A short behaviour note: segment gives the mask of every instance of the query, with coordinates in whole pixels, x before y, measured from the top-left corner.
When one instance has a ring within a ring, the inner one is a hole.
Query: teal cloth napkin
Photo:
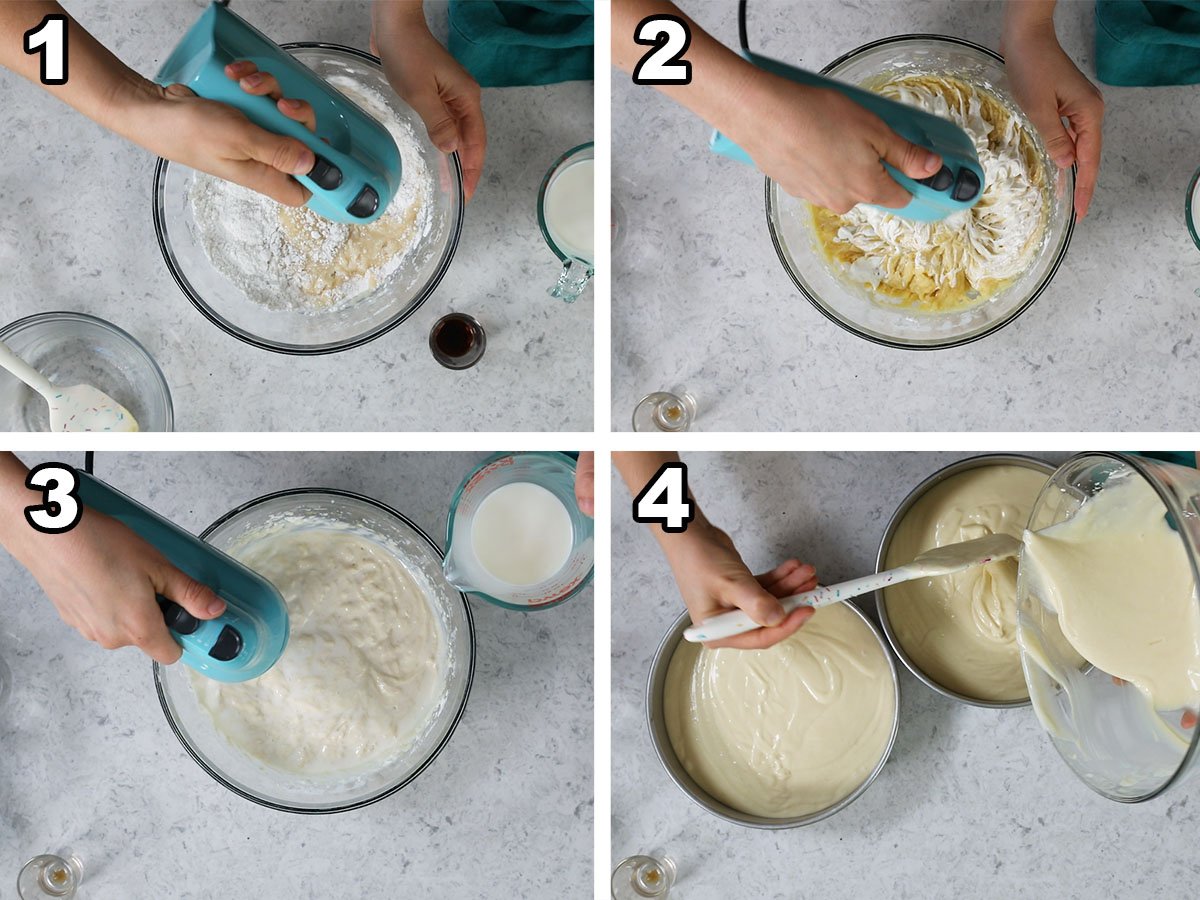
[[[1154,86],[1200,84],[1200,3],[1195,0],[1171,2],[1155,2],[1151,0],[1099,0],[1096,4],[1096,47],[1097,75],[1102,83],[1119,86]]]
[[[449,7],[450,29],[448,49],[482,86],[494,87],[548,84],[574,80],[591,80],[593,76],[594,0],[451,0]]]

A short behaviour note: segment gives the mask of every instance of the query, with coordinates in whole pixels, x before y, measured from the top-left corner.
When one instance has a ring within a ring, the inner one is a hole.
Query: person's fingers
[[[734,606],[742,610],[761,626],[778,626],[785,618],[785,612],[778,599],[764,589],[752,578],[746,578],[728,585],[717,599],[724,604]]]
[[[129,634],[130,642],[159,663],[169,665],[177,661],[182,654],[182,648],[171,635],[156,606],[145,618],[140,617],[129,625]]]
[[[1071,120],[1072,127],[1076,134],[1075,147],[1075,157],[1077,165],[1075,192],[1075,204],[1077,216],[1081,219],[1086,215],[1095,189],[1101,158],[1102,137],[1099,122],[1086,116],[1080,116],[1079,121]]]
[[[802,584],[815,579],[815,569],[812,565],[802,563],[797,559],[789,559],[769,572],[756,576],[763,588],[779,596],[777,588],[785,588],[798,584]]]
[[[294,179],[262,163],[254,161],[239,161],[232,164],[228,171],[217,173],[222,177],[235,182],[269,197],[286,206],[297,207],[303,206],[311,196],[310,192]]]
[[[259,71],[256,64],[247,60],[238,60],[226,65],[224,72],[228,78],[239,81],[243,78],[253,74]]]
[[[762,628],[718,641],[708,642],[703,645],[711,649],[730,648],[746,650],[767,648],[789,637],[816,613],[811,607],[800,607],[788,614],[778,626]]]
[[[580,453],[576,466],[575,493],[577,504],[580,511],[590,517],[594,516],[594,452],[589,451]]]
[[[284,115],[303,124],[308,130],[316,132],[316,120],[315,111],[309,102],[292,98],[284,98],[277,101],[277,107]]]
[[[259,71],[240,78],[238,82],[244,92],[257,96],[268,96],[277,101],[283,98],[282,89],[277,79],[271,73]]]
[[[1186,709],[1181,716],[1181,727],[1184,729],[1192,729],[1197,725],[1198,719],[1197,714],[1194,712]]]
[[[193,98],[196,97],[195,93],[189,88],[182,84],[175,83],[167,86],[164,90],[165,95],[173,99]]]
[[[797,569],[784,578],[777,582],[769,589],[772,594],[781,598],[789,597],[815,589],[817,585],[817,578],[811,567],[803,567]]]

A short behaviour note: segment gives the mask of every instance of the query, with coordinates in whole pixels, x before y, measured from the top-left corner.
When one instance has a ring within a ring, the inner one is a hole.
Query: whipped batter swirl
[[[292,633],[285,654],[266,674],[245,683],[224,684],[194,674],[192,682],[201,706],[209,712],[218,730],[243,751],[274,768],[307,775],[348,774],[392,758],[408,748],[434,715],[445,688],[445,641],[432,604],[398,558],[383,545],[339,525],[301,522],[295,527],[252,536],[231,554],[275,584],[287,603]]]
[[[994,95],[952,78],[922,76],[899,79],[876,88],[883,95],[953,121],[970,135],[985,175],[985,189],[976,206],[934,223],[907,221],[879,208],[861,204],[840,217],[824,211],[816,213],[818,230],[832,256],[843,263],[852,278],[908,304],[935,310],[962,308],[980,301],[1028,268],[1042,240],[1048,215],[1044,170],[1034,137],[1024,122]]]

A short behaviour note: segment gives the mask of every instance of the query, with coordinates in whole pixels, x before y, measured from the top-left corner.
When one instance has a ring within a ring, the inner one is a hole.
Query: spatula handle
[[[860,596],[906,579],[906,566],[824,587],[783,599],[781,603],[787,613],[801,606],[819,608]],[[711,618],[684,631],[684,639],[694,642],[704,642],[720,640],[763,627],[741,610],[735,610]]]
[[[40,372],[28,364],[4,344],[0,342],[0,367],[8,371],[17,378],[48,399],[53,389],[51,382]]]

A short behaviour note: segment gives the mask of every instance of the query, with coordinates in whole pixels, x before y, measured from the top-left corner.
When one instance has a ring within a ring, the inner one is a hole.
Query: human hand
[[[173,567],[158,551],[118,521],[88,508],[72,531],[56,535],[43,535],[27,527],[8,549],[30,571],[52,601],[64,622],[107,650],[134,645],[160,663],[171,664],[180,658],[182,651],[167,629],[155,595],[160,593],[202,620],[218,617],[226,605],[213,591]]]
[[[589,451],[580,453],[576,465],[575,494],[578,507],[581,512],[590,517],[594,517],[594,473],[595,469],[594,452]]]
[[[163,157],[260,192],[287,206],[302,206],[312,196],[292,175],[308,174],[315,163],[315,154],[299,140],[261,129],[232,106],[200,98],[184,85],[176,84],[164,88],[146,83],[137,89],[126,114],[113,126],[124,136]],[[238,81],[245,92],[274,98],[282,114],[315,129],[315,113],[307,101],[283,98],[277,80],[268,73],[260,73],[252,62],[239,61],[226,66],[225,73]]]
[[[463,187],[466,200],[471,200],[479,181],[486,153],[487,138],[479,84],[429,32],[420,4],[392,4],[376,2],[373,9],[372,51],[381,57],[385,74],[395,92],[421,116],[433,144],[443,153],[458,152],[463,171]]]
[[[757,70],[742,94],[742,101],[729,113],[723,130],[747,152],[760,170],[788,193],[841,215],[862,202],[894,208],[906,206],[912,196],[883,167],[884,160],[913,179],[923,179],[937,172],[943,162],[937,155],[900,137],[880,118],[834,89],[809,87]]]
[[[668,550],[668,559],[693,623],[697,624],[732,609],[741,609],[764,628],[705,644],[709,648],[763,649],[782,641],[801,627],[815,612],[811,607],[800,607],[786,614],[778,599],[814,589],[817,585],[815,567],[790,559],[763,575],[754,576],[742,560],[728,535],[705,522],[695,521]]]
[[[1059,44],[1051,20],[1025,21],[1010,15],[1006,19],[1002,50],[1013,95],[1041,136],[1054,163],[1061,169],[1076,165],[1075,212],[1081,220],[1086,214],[1095,189],[1101,157],[1104,102],[1100,92],[1075,65]],[[1064,127],[1062,117],[1067,118],[1069,125]]]

